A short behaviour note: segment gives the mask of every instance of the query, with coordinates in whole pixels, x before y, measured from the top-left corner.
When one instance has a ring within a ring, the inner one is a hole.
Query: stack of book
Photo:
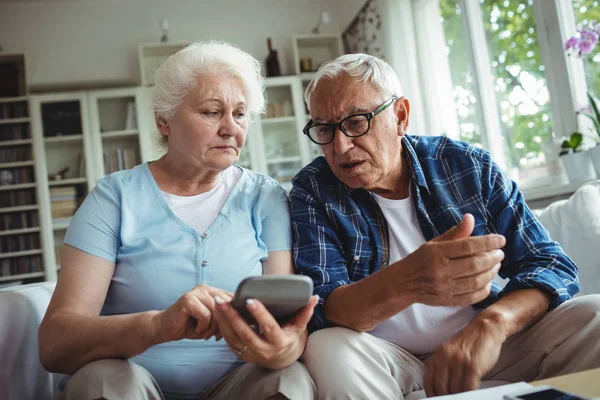
[[[134,148],[117,148],[110,152],[106,151],[104,153],[104,160],[105,174],[110,174],[116,171],[127,169],[130,169],[139,164],[138,159],[136,152]]]
[[[77,205],[77,194],[76,187],[72,186],[60,186],[50,188],[51,213],[53,219],[71,217],[76,209]]]

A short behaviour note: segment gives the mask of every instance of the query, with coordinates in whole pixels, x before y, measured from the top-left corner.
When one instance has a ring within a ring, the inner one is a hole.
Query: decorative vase
[[[277,50],[273,49],[271,38],[267,38],[267,45],[269,52],[265,62],[266,70],[266,76],[271,77],[280,76],[281,74],[280,66],[278,58]]]
[[[598,145],[588,150],[587,153],[588,153],[593,165],[596,172],[596,174],[600,179],[600,144],[598,144]]]
[[[590,156],[587,151],[582,152],[572,153],[561,156],[564,168],[571,183],[582,182],[586,182],[597,178],[596,172]]]

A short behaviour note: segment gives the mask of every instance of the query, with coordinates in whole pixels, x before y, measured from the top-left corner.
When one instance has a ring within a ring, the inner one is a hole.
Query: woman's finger
[[[244,319],[230,303],[224,303],[222,304],[217,304],[219,309],[227,320],[232,330],[241,341],[245,345],[259,352],[263,352],[266,346],[265,342]],[[252,307],[249,307],[249,310],[252,314]]]
[[[260,331],[267,342],[277,347],[285,346],[285,339],[284,334],[279,324],[272,315],[260,301],[253,299],[249,299],[246,304],[246,306],[257,322]],[[244,328],[240,326],[240,330]]]

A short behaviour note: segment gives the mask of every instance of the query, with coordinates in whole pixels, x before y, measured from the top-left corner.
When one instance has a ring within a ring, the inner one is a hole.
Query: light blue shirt
[[[262,274],[262,263],[271,251],[291,250],[291,230],[288,199],[284,190],[273,179],[245,169],[218,216],[206,232],[202,235],[174,215],[167,204],[146,163],[129,170],[114,173],[102,179],[89,194],[73,218],[63,242],[83,251],[117,263],[101,314],[114,315],[166,309],[199,283],[234,292],[240,281],[247,277]],[[229,350],[224,340],[217,342],[213,340],[183,340],[154,346],[131,360],[146,368],[155,378],[165,393],[182,397],[195,397],[244,362]]]

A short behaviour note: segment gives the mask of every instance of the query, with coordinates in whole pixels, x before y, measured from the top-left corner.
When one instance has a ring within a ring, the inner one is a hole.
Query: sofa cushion
[[[600,179],[584,185],[580,188],[567,200],[563,200],[553,203],[536,215],[542,224],[549,232],[551,238],[560,243],[565,251],[579,267],[581,294],[600,293]]]

